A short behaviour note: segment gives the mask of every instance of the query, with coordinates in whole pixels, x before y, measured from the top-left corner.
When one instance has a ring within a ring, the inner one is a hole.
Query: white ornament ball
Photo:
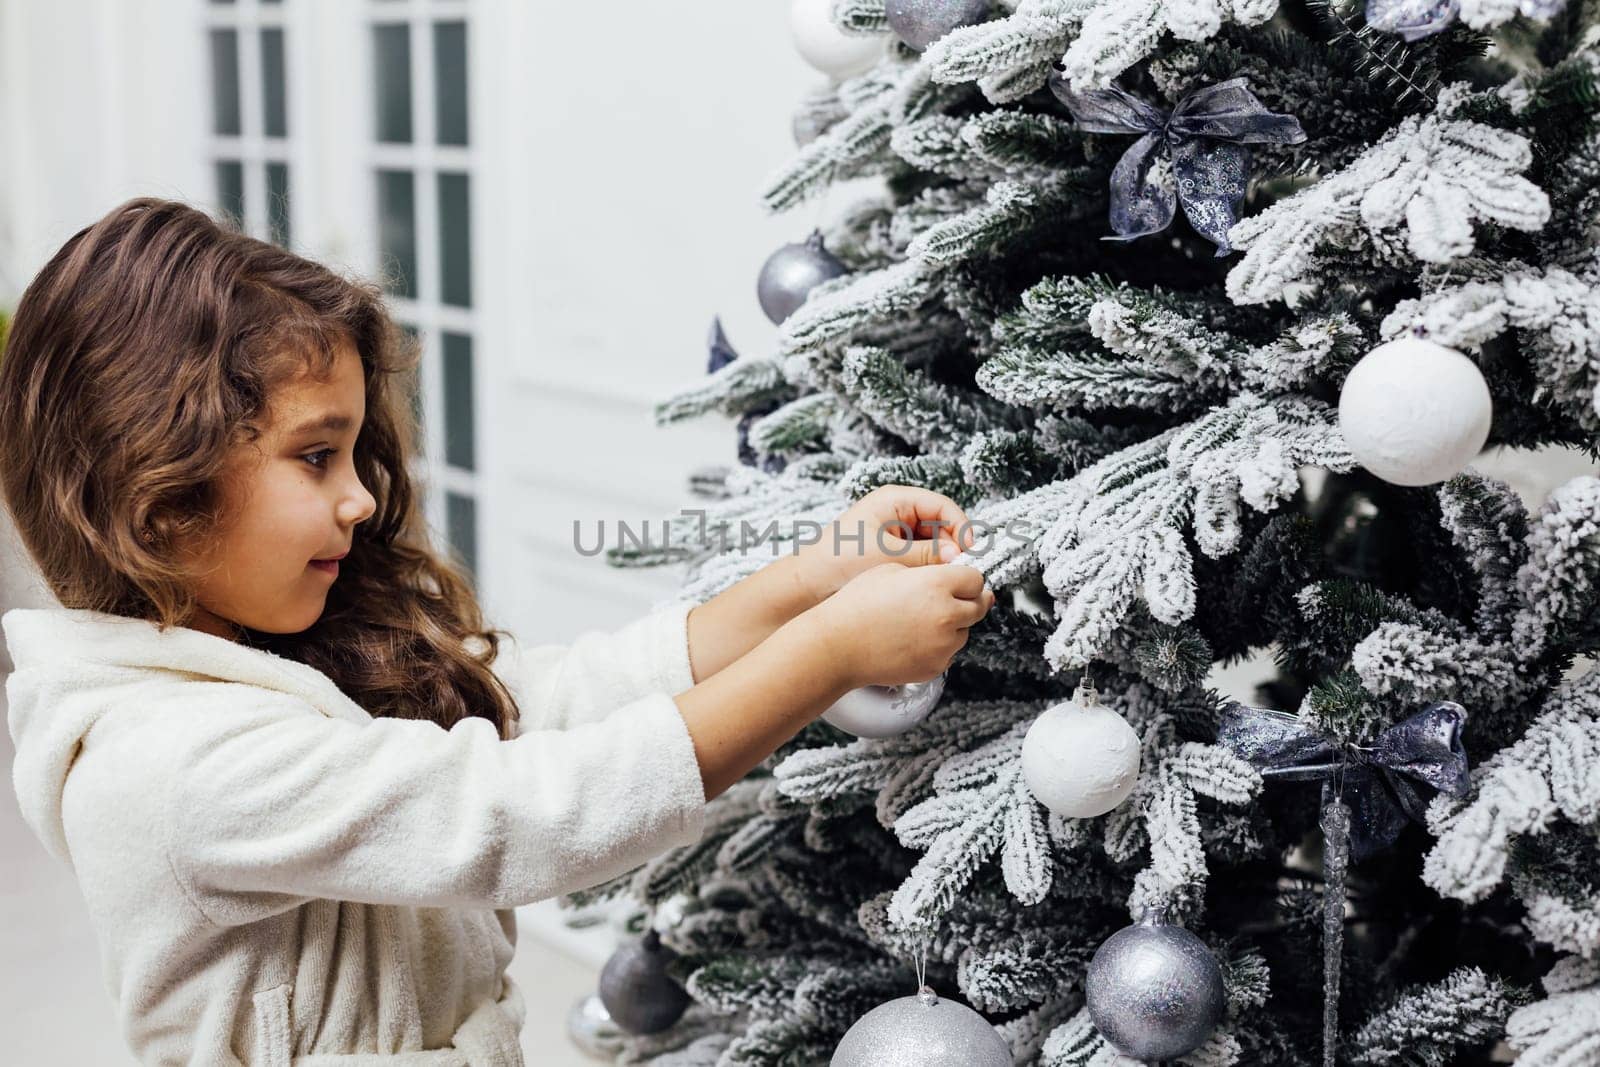
[[[810,65],[836,81],[863,73],[872,68],[885,54],[886,35],[864,36],[844,33],[833,23],[831,15],[835,0],[793,0],[790,12],[791,33],[797,50]]]
[[[1339,427],[1352,453],[1362,466],[1385,481],[1401,486],[1423,486],[1446,480],[1461,472],[1480,452],[1490,431],[1493,403],[1483,375],[1473,360],[1456,351],[1423,338],[1405,336],[1378,346],[1359,361],[1346,378],[1339,402]]]
[[[881,738],[895,736],[909,731],[925,719],[938,703],[945,686],[945,674],[928,681],[895,686],[867,686],[850,691],[822,714],[821,718],[836,727],[860,738]]]
[[[970,1007],[939,997],[926,986],[917,994],[886,1002],[865,1013],[845,1034],[830,1060],[830,1067],[1012,1067],[1013,1057],[1010,1048],[992,1024]]]
[[[1052,812],[1066,818],[1089,818],[1107,813],[1123,802],[1136,786],[1141,761],[1140,738],[1121,715],[1099,703],[1092,689],[1080,688],[1073,700],[1050,707],[1035,720],[1025,737],[1021,755],[1023,777],[1036,799]]]

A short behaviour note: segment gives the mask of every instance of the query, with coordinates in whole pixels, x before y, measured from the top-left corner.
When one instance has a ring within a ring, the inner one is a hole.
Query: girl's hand
[[[969,629],[983,618],[996,600],[977,568],[962,566],[909,568],[891,563],[875,566],[852,580],[835,596],[800,616],[802,626],[811,626],[829,652],[819,669],[836,671],[838,679],[854,688],[866,685],[899,685],[930,680],[948,669],[956,654],[966,645]]]
[[[948,561],[975,543],[976,537],[966,513],[948,497],[920,487],[886,484],[864,496],[822,530],[817,542],[801,546],[796,554],[799,579],[814,601],[820,603],[856,576],[887,562],[912,567]]]

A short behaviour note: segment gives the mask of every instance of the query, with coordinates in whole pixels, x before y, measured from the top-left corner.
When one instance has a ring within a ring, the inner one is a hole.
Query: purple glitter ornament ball
[[[991,10],[991,0],[887,0],[885,10],[889,26],[906,45],[919,52],[958,27],[975,24],[986,20]]]
[[[1206,945],[1190,931],[1165,922],[1158,912],[1147,912],[1138,923],[1116,932],[1102,944],[1091,961],[1086,976],[1086,999],[1091,1018],[1100,1036],[1127,1057],[1148,1061],[1176,1059],[1201,1046],[1224,1017],[1225,989],[1220,966]]]

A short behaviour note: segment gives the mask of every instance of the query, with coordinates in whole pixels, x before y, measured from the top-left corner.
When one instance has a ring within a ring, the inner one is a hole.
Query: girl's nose
[[[341,503],[342,512],[348,517],[344,520],[352,524],[363,522],[374,513],[376,508],[375,497],[357,479],[355,483],[356,491]]]

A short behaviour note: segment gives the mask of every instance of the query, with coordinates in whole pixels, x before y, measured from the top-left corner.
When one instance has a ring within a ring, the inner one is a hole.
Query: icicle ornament
[[[1324,1067],[1333,1067],[1338,1045],[1337,1009],[1341,971],[1347,867],[1393,844],[1409,820],[1424,821],[1427,806],[1437,792],[1463,797],[1469,788],[1467,757],[1460,739],[1466,710],[1455,702],[1437,702],[1384,730],[1369,746],[1344,745],[1318,734],[1296,715],[1232,703],[1224,709],[1217,742],[1257,768],[1265,779],[1288,781],[1320,780],[1323,784],[1320,824],[1324,834]]]

